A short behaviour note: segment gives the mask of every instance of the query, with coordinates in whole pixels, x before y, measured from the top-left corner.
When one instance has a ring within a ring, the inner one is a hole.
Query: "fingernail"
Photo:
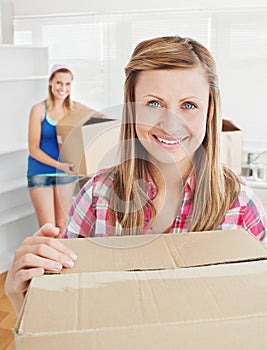
[[[54,263],[56,264],[53,264],[53,269],[58,271],[62,270],[62,265],[58,263]]]
[[[73,259],[71,260],[75,260],[73,261],[77,260],[77,255],[74,253],[70,253],[69,256]]]
[[[67,258],[67,260],[66,258],[64,262],[67,267],[73,267],[74,266],[74,262],[70,259]]]

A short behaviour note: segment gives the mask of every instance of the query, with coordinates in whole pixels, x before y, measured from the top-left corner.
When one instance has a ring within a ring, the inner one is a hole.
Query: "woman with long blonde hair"
[[[73,74],[68,66],[61,64],[57,64],[52,67],[48,81],[48,95],[46,99],[34,105],[30,111],[28,141],[29,151],[27,177],[30,196],[35,210],[39,226],[41,226],[48,222],[60,228],[60,232],[64,231],[66,224],[66,218],[72,199],[77,177],[73,164],[61,161],[60,158],[56,132],[56,125],[67,113],[74,110],[77,111],[85,106],[77,102],[71,100],[71,86],[73,79]]]
[[[77,197],[72,207],[65,237],[105,235],[128,235],[148,233],[178,232],[246,228],[261,240],[265,237],[266,217],[261,203],[252,191],[227,167],[220,162],[220,134],[222,123],[220,112],[220,95],[215,63],[209,51],[194,39],[175,37],[162,37],[144,41],[137,45],[125,70],[125,101],[121,131],[121,162],[117,167],[99,174],[89,181]]]
[[[67,228],[62,237],[78,237],[164,233],[179,233],[191,231],[214,230],[245,228],[261,240],[265,239],[267,222],[262,205],[251,189],[235,174],[220,162],[220,133],[221,127],[220,104],[220,96],[214,60],[208,50],[195,40],[174,36],[157,38],[141,42],[135,49],[126,68],[125,101],[121,131],[121,155],[120,164],[110,169],[100,171],[86,183],[77,196],[70,210]],[[59,233],[56,228],[45,226],[30,239],[26,240],[16,254],[6,282],[6,291],[17,311],[20,309],[25,291],[31,278],[43,274],[45,269],[54,270],[73,266],[76,257],[74,252],[57,240],[50,240]]]

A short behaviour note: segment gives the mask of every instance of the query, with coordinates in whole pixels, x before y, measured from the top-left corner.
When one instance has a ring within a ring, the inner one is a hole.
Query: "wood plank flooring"
[[[6,273],[2,274],[0,274],[0,350],[13,350],[15,349],[14,345],[13,336],[13,329],[15,325],[16,321],[16,316],[10,303],[7,297],[4,292],[4,285],[6,277]]]

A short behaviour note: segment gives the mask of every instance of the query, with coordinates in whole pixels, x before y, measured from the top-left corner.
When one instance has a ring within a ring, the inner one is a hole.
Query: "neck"
[[[192,170],[192,165],[191,161],[186,160],[188,161],[185,161],[181,164],[167,164],[157,163],[156,165],[160,172],[160,178],[158,184],[160,188],[164,183],[169,189],[174,188],[179,188],[183,187],[186,181]]]
[[[54,99],[53,104],[53,108],[58,109],[63,109],[64,107],[64,100],[56,99]]]

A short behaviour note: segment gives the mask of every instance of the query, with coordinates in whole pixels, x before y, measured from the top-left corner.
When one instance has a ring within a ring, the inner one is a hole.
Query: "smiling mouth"
[[[156,135],[153,135],[156,140],[158,140],[160,143],[168,145],[174,145],[179,144],[184,141],[187,137],[173,138],[169,139],[171,138],[166,139],[168,138],[163,138]]]

